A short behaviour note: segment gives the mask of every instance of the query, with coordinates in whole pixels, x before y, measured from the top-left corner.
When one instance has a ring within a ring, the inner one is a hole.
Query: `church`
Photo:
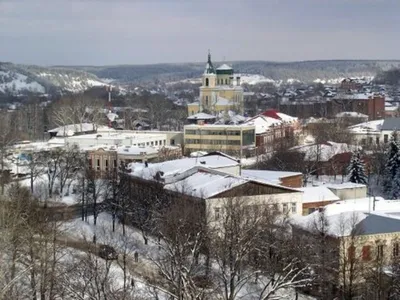
[[[188,115],[190,116],[202,112],[216,115],[219,113],[225,112],[230,110],[243,115],[244,110],[243,93],[243,89],[240,84],[240,76],[234,74],[233,68],[226,64],[223,64],[217,68],[214,68],[211,58],[211,54],[208,52],[208,59],[205,70],[202,76],[202,85],[200,88],[200,95],[199,100],[200,101],[188,104]]]

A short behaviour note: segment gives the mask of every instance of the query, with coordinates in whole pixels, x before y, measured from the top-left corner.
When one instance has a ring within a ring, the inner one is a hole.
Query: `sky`
[[[400,59],[400,0],[123,0],[0,0],[0,61],[42,65],[96,65],[201,62],[207,60],[207,53],[209,48],[215,61],[253,60],[286,61],[333,59]]]

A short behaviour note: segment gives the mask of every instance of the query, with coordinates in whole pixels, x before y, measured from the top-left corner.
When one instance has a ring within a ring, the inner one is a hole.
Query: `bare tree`
[[[181,300],[188,299],[207,299],[210,295],[210,286],[212,285],[207,277],[204,262],[201,258],[201,252],[204,251],[207,242],[206,227],[203,219],[199,217],[198,210],[193,207],[183,207],[179,205],[173,205],[157,217],[155,234],[159,237],[157,244],[161,252],[155,257],[150,255],[150,259],[158,270],[160,275],[166,283],[172,298]]]

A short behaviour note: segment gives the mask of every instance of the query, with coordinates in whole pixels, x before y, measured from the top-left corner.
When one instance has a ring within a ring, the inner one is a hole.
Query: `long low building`
[[[185,158],[161,163],[147,164],[134,163],[129,165],[130,173],[132,180],[142,187],[149,187],[149,190],[155,190],[152,185],[157,186],[161,185],[163,189],[183,195],[199,201],[203,200],[209,216],[213,220],[217,220],[219,215],[222,211],[225,200],[232,198],[239,199],[250,209],[254,209],[260,205],[269,206],[274,209],[290,215],[295,214],[301,215],[302,211],[301,201],[302,197],[302,192],[296,189],[245,177],[240,176],[240,163],[232,158],[221,155],[209,155],[198,158]]]

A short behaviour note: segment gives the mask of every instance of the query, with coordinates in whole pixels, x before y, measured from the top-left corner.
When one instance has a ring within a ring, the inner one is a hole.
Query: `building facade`
[[[185,142],[184,151],[186,155],[196,151],[207,151],[205,152],[220,151],[232,155],[239,156],[246,155],[255,149],[256,136],[255,133],[255,127],[248,125],[209,125],[186,125],[184,128],[184,138]]]
[[[215,115],[215,114],[230,110],[243,114],[244,110],[243,89],[240,84],[240,76],[234,74],[234,69],[226,64],[224,64],[217,68],[214,68],[210,53],[208,55],[208,59],[205,70],[202,77],[202,85],[200,88],[200,93],[199,102],[188,104],[188,116],[194,115],[200,112],[207,112]]]

